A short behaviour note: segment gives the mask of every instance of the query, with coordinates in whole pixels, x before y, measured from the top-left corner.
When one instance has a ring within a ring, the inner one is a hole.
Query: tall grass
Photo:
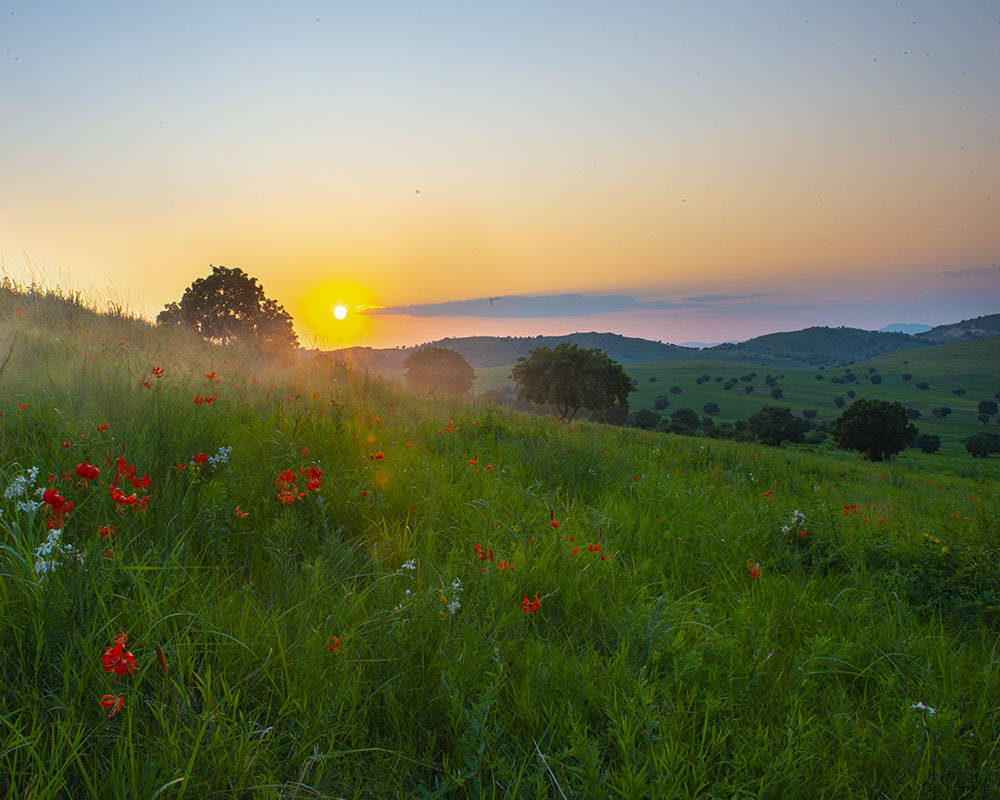
[[[318,358],[274,365],[127,319],[92,313],[70,299],[35,295],[0,289],[0,355],[14,345],[0,383],[0,490],[38,466],[35,488],[51,486],[76,505],[65,518],[53,567],[36,572],[50,513],[15,507],[37,495],[0,498],[0,681],[0,789],[10,797],[434,797],[535,798],[995,797],[1000,776],[1000,598],[996,531],[1000,494],[991,480],[779,450],[505,414],[494,408],[423,398]],[[108,492],[120,457],[151,478],[146,509],[118,507]],[[102,668],[102,656],[122,630],[138,668],[120,677]],[[297,471],[295,502],[278,500],[284,470]],[[74,470],[81,461],[99,466],[101,477],[85,483]],[[322,485],[312,492],[304,486],[309,467],[322,469]],[[120,712],[109,718],[99,700],[125,696]],[[538,595],[537,613],[521,609]]]

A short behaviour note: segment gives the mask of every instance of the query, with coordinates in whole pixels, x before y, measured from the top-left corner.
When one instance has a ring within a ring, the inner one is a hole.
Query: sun
[[[300,297],[294,314],[295,320],[303,335],[302,339],[319,348],[337,348],[352,345],[365,336],[371,319],[364,312],[372,307],[372,292],[366,287],[349,281],[330,281],[307,288]]]

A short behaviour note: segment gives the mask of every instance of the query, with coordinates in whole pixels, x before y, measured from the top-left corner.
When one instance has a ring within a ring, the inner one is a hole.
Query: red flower
[[[807,536],[807,531],[805,530],[799,530],[797,533],[798,536],[803,538]]]
[[[560,523],[555,519],[554,515],[554,511],[550,508],[550,513],[551,527],[556,528],[560,527]]]
[[[113,672],[118,675],[127,675],[134,671],[137,667],[133,653],[124,650],[124,646],[127,641],[127,636],[121,631],[111,647],[105,649],[102,659],[104,671]]]
[[[373,455],[375,460],[380,460],[385,458],[385,456],[382,450],[381,449]]]
[[[103,423],[99,426],[98,426],[96,430],[100,432],[105,430],[109,427],[107,423]]]
[[[86,463],[77,464],[76,473],[82,480],[94,480],[99,476],[100,472],[97,467]]]
[[[69,440],[63,440],[60,445],[64,448],[68,448],[72,445],[71,444]]]
[[[526,594],[524,595],[521,606],[525,613],[529,615],[536,613],[540,610],[541,604],[536,592],[533,600],[529,601]]]
[[[99,702],[102,707],[106,709],[109,709],[108,718],[113,717],[121,708],[124,702],[125,696],[103,695]]]
[[[249,512],[245,512],[241,510],[239,504],[235,508],[235,516],[239,518],[245,518],[249,516]]]
[[[50,487],[45,490],[42,495],[43,502],[47,504],[52,505],[54,509],[59,509],[65,505],[66,501],[55,489]]]
[[[294,483],[297,479],[296,472],[289,470],[285,470],[279,473],[279,476],[275,483],[278,485],[289,483]]]
[[[747,564],[748,570],[750,577],[755,580],[759,580],[761,576],[761,572],[759,563],[753,563],[748,561]]]
[[[588,543],[588,551],[593,552],[598,552],[602,549],[602,545],[599,543]]]
[[[580,549],[579,547],[575,547],[570,551],[570,555],[575,555],[579,553]]]
[[[500,559],[497,563],[498,569],[502,571],[505,570],[513,570],[515,565],[511,562],[507,562]]]
[[[328,643],[327,646],[327,650],[332,653],[337,651],[340,646],[340,640],[335,634]]]
[[[98,532],[101,537],[106,537],[111,535],[114,531],[114,527],[110,525],[104,525],[99,528]]]
[[[158,366],[154,366],[151,371],[154,377],[161,378],[164,374],[163,368]]]
[[[469,460],[470,465],[476,466],[478,464],[478,460],[477,456],[474,456],[473,458]]]

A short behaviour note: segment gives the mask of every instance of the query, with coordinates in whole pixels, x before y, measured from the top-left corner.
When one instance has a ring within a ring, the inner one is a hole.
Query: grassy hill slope
[[[770,334],[758,337],[736,344],[722,344],[704,351],[704,356],[722,360],[752,360],[779,359],[817,366],[844,365],[888,352],[919,347],[923,344],[911,336],[901,333],[883,333],[851,328],[812,327],[803,330]]]
[[[0,792],[17,797],[685,798],[690,797],[987,797],[1000,782],[996,751],[1000,682],[995,642],[1000,620],[996,461],[969,464],[966,478],[941,469],[942,461],[872,466],[861,461],[499,413],[490,407],[430,401],[317,357],[274,365],[130,321],[97,317],[64,299],[0,292],[0,359],[11,353],[0,378],[0,677],[3,683]],[[45,487],[74,504],[52,505],[38,496]],[[96,465],[98,477],[77,477],[77,464]]]

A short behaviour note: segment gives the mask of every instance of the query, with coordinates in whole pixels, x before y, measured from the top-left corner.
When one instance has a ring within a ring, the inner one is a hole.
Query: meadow
[[[264,362],[245,349],[215,347],[122,315],[94,313],[69,295],[0,288],[0,670],[0,792],[9,797],[56,798],[991,798],[1000,784],[1000,582],[998,461],[969,459],[956,471],[945,457],[871,464],[851,455],[777,449],[506,413],[491,405],[424,397],[315,355],[284,364]],[[684,383],[684,404],[704,387]],[[642,392],[669,390],[666,375]]]
[[[720,408],[710,416],[718,423],[745,420],[766,405],[790,407],[797,416],[807,409],[816,410],[815,423],[832,423],[853,400],[863,398],[896,401],[921,413],[913,421],[921,432],[940,436],[941,453],[962,461],[970,458],[961,440],[982,430],[1000,432],[995,415],[985,425],[976,418],[980,400],[995,400],[1000,388],[1000,337],[996,336],[971,341],[902,351],[854,363],[848,367],[810,368],[780,362],[759,364],[707,360],[629,364],[624,367],[638,389],[629,396],[630,410],[653,409],[656,398],[665,395],[670,405],[655,412],[665,418],[678,408],[689,407],[702,416],[705,404],[714,403]],[[476,368],[476,392],[512,386],[509,367]],[[941,419],[933,415],[934,408],[949,407],[952,412]],[[850,374],[856,376],[853,382],[833,382]],[[911,450],[905,456],[920,459],[919,451]],[[780,390],[781,397],[772,397],[772,387]],[[872,384],[870,375],[877,375],[881,382]],[[764,382],[768,376],[775,378],[773,386]],[[840,396],[844,406],[839,408],[834,401]],[[736,381],[727,390],[726,381]],[[670,391],[679,386],[681,393]],[[753,375],[749,381],[739,379]]]

